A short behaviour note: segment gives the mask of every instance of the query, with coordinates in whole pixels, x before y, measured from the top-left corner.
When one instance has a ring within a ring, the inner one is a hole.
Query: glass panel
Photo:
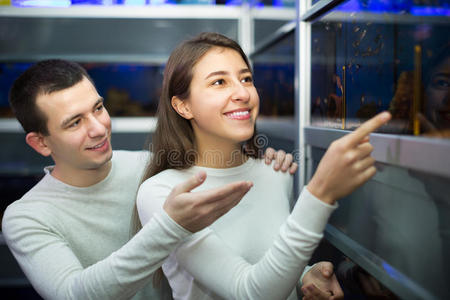
[[[450,102],[449,98],[450,70],[450,39],[448,34],[450,27],[450,5],[448,1],[362,1],[353,0],[345,2],[319,20],[312,24],[311,113],[313,125],[335,128],[353,129],[364,121],[382,110],[390,110],[395,118],[380,131],[405,134],[450,137]]]
[[[18,7],[67,7],[79,5],[108,6],[118,5],[129,6],[167,5],[226,5],[239,6],[244,4],[248,4],[252,6],[266,6],[289,7],[295,7],[295,0],[12,0],[5,3]],[[2,4],[0,0],[0,5]]]
[[[85,62],[111,62],[122,63],[126,62],[141,63],[165,63],[170,53],[178,43],[201,32],[208,31],[218,32],[238,41],[238,19],[182,19],[130,18],[120,19],[107,17],[103,18],[52,17],[38,18],[16,17],[0,17],[0,29],[8,28],[8,30],[0,30],[0,62],[16,61],[36,61],[48,58],[60,58]],[[17,36],[21,37],[20,42],[17,42]]]
[[[450,206],[449,191],[450,179],[420,172],[410,169],[401,168],[386,164],[378,164],[378,172],[373,179],[344,199],[339,200],[339,209],[335,211],[330,220],[330,224],[367,251],[358,251],[357,255],[364,256],[368,273],[377,274],[384,273],[388,279],[383,283],[399,295],[406,295],[415,290],[413,299],[450,299],[450,256]],[[321,149],[313,147],[312,157],[314,171],[325,151]],[[338,248],[345,240],[334,242]],[[412,299],[408,297],[401,297],[405,299]]]
[[[105,105],[111,116],[152,116],[155,114],[162,84],[163,65],[123,64],[113,63],[109,64],[91,63],[82,64],[94,81],[100,95],[105,98]],[[0,117],[13,117],[8,101],[8,92],[13,83],[16,78],[32,64],[30,63],[4,63],[0,65]]]
[[[273,116],[278,117],[283,116],[293,118],[294,114],[294,93],[295,45],[295,40],[294,31],[270,47],[261,52],[256,55],[252,56],[254,72],[255,85],[258,90],[260,98],[260,115],[267,116]]]
[[[111,116],[151,116],[155,115],[159,99],[163,76],[164,65],[111,64],[82,64],[86,69],[95,82],[99,94],[105,98],[105,105]]]
[[[256,46],[269,37],[274,33],[281,27],[287,23],[289,21],[281,20],[257,19],[254,19],[254,43]]]

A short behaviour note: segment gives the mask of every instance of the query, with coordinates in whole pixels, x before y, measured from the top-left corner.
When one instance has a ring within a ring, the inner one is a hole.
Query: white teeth
[[[249,111],[237,111],[239,112],[234,112],[228,115],[231,117],[233,117],[244,116],[249,114]]]
[[[104,144],[105,143],[102,143],[98,145],[91,148],[96,149],[102,147]]]

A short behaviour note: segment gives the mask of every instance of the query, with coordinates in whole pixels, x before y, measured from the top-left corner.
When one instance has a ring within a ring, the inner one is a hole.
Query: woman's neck
[[[235,144],[231,145],[217,145],[205,147],[205,146],[198,145],[198,154],[196,164],[198,166],[213,168],[227,168],[236,167],[243,164],[247,160],[247,156],[243,152],[240,144]]]

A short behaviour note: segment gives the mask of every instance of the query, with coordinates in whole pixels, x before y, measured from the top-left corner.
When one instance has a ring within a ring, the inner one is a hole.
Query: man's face
[[[450,57],[448,57],[440,63],[431,73],[431,77],[430,82],[426,88],[426,97],[425,110],[427,118],[432,122],[436,129],[450,129]]]
[[[46,115],[48,120],[47,124],[49,135],[44,137],[44,141],[48,148],[55,163],[55,167],[53,172],[57,172],[59,176],[77,176],[77,174],[83,174],[83,170],[96,170],[108,167],[108,163],[112,156],[112,152],[110,140],[111,136],[111,121],[107,111],[103,105],[103,98],[99,96],[94,86],[87,78],[83,78],[83,80],[71,87],[66,89],[48,94],[43,94],[38,96],[36,102],[39,109]]]

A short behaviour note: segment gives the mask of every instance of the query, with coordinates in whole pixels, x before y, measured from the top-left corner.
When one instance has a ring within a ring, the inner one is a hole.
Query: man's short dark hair
[[[49,134],[47,126],[47,116],[36,106],[36,100],[39,95],[47,94],[69,88],[80,82],[85,77],[93,84],[93,81],[83,67],[76,63],[63,60],[52,59],[39,62],[32,66],[28,69],[16,79],[9,93],[9,99],[10,105],[16,117],[21,124],[26,133],[33,132],[41,133],[45,135]]]

